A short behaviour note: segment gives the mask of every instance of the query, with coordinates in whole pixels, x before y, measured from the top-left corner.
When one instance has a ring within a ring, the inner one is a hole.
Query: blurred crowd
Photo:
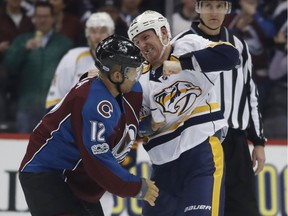
[[[190,28],[191,22],[198,19],[198,15],[195,11],[195,0],[174,0],[173,12],[167,10],[165,3],[172,1],[156,0],[47,0],[0,0],[0,132],[25,133],[30,133],[33,128],[26,127],[27,122],[33,122],[35,126],[45,112],[45,100],[57,66],[63,56],[72,48],[87,46],[87,41],[85,37],[85,22],[93,12],[105,11],[110,14],[115,24],[115,33],[127,37],[127,29],[133,18],[148,9],[157,10],[169,19],[173,36]],[[225,26],[232,30],[241,38],[247,42],[252,59],[254,80],[258,88],[260,109],[263,117],[265,136],[269,139],[287,139],[287,0],[231,0],[233,6],[232,11],[225,19]],[[35,3],[49,2],[53,8],[53,14],[42,11],[35,12]],[[41,38],[40,44],[37,39]]]

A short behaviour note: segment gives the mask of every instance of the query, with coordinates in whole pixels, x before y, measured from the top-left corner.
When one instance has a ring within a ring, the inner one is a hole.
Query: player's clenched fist
[[[159,190],[157,186],[154,184],[156,183],[148,179],[145,179],[146,182],[148,187],[148,190],[144,197],[144,200],[148,202],[151,206],[154,206],[155,204],[155,202],[159,194]]]
[[[162,74],[164,77],[168,76],[172,74],[176,74],[180,72],[181,70],[182,72],[182,68],[180,62],[176,61],[169,61],[167,60],[163,62],[163,74]]]

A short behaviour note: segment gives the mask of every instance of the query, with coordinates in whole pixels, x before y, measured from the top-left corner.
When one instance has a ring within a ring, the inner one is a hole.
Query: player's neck
[[[116,87],[116,85],[109,80],[105,78],[104,78],[102,79],[101,79],[104,84],[111,94],[112,96],[116,98],[120,93]]]
[[[215,35],[219,35],[220,33],[221,27],[213,29],[206,26],[201,23],[199,23],[198,28],[204,32],[205,34],[213,36]]]
[[[155,63],[151,64],[154,70],[155,70],[161,66],[162,66],[163,62],[169,58],[172,48],[171,44],[170,46],[169,44],[165,49],[163,54],[161,55],[163,56],[160,56],[158,61],[155,61]]]

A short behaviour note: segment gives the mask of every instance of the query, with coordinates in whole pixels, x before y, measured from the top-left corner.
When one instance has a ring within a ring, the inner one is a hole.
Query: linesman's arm
[[[258,98],[258,91],[256,86],[252,78],[252,62],[250,54],[248,50],[248,46],[245,41],[241,41],[243,42],[243,50],[242,55],[246,55],[241,59],[247,59],[247,61],[242,63],[243,65],[243,73],[247,75],[245,87],[247,91],[249,103],[250,115],[249,125],[246,130],[248,138],[253,144],[254,148],[252,152],[252,159],[253,167],[256,167],[255,174],[259,174],[263,170],[265,163],[265,154],[264,147],[267,140],[264,136],[263,131],[263,126],[262,117],[259,109]]]

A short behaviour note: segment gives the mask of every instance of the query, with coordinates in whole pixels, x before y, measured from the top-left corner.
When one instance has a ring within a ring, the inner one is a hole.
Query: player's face
[[[107,27],[90,27],[88,30],[87,40],[89,45],[92,50],[95,50],[100,41],[101,41],[106,38],[110,35],[110,33]]]
[[[145,59],[151,64],[154,65],[158,64],[159,58],[163,49],[163,46],[159,38],[156,34],[154,30],[151,29],[143,32],[134,37],[133,40],[134,43],[140,50]]]
[[[226,3],[223,1],[203,1],[201,4],[201,10],[200,17],[205,24],[206,25],[210,28],[212,29],[219,30],[219,29],[222,24],[224,20],[227,9],[226,8]],[[201,26],[204,27],[205,29],[205,26]]]
[[[143,67],[141,66],[137,68],[127,67],[125,72],[124,79],[125,79],[122,85],[121,84],[121,89],[122,93],[125,93],[130,92],[133,86],[139,79],[142,73],[143,69]]]

